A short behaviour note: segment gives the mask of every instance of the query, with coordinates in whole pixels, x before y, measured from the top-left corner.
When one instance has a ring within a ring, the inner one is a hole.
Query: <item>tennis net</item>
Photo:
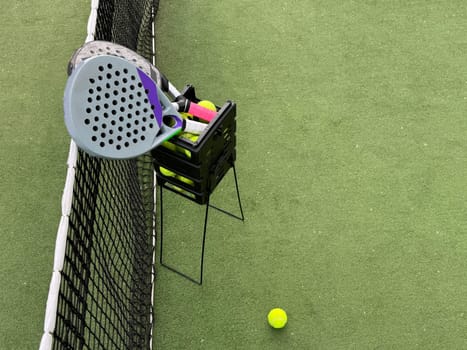
[[[155,235],[153,231],[154,211],[154,172],[150,154],[133,160],[116,161],[94,158],[81,151],[71,142],[68,163],[68,170],[62,202],[62,216],[57,235],[53,270],[47,303],[43,334],[39,350],[62,349],[150,349],[152,345]],[[154,21],[158,6],[158,0],[92,0],[86,41],[103,40],[115,42],[136,51],[150,60],[154,60]]]

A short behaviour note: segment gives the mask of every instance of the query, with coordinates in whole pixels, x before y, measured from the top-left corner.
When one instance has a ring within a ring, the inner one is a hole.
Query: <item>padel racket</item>
[[[68,68],[68,74],[70,75],[76,66],[86,59],[100,55],[110,55],[123,58],[131,62],[153,79],[163,92],[168,93],[176,100],[172,103],[178,112],[187,112],[205,121],[209,122],[214,119],[217,113],[201,106],[186,99],[160,71],[156,67],[143,57],[135,52],[121,45],[104,41],[92,41],[85,44],[76,51],[70,61]],[[188,127],[195,128],[195,126],[186,126]]]
[[[147,152],[182,131],[183,125],[183,119],[162,91],[148,75],[127,60],[118,57],[102,55],[90,58],[78,65],[68,79],[65,91],[64,101],[65,123],[70,134],[80,148],[92,155],[101,157],[117,159],[133,158]]]
[[[159,86],[167,86],[167,81],[159,71],[146,60],[127,48],[107,42],[91,42],[76,51],[69,65],[69,78],[66,86],[64,99],[65,123],[70,134],[80,148],[92,155],[100,157],[118,159],[132,158],[147,152],[185,129],[190,132],[200,132],[205,128],[206,124],[183,120],[177,110],[177,105],[171,102]]]

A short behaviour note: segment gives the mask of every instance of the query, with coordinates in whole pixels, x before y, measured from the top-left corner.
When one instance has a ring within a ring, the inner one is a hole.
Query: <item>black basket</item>
[[[152,154],[157,175],[158,184],[197,202],[205,205],[209,196],[227,172],[234,164],[236,157],[235,149],[236,145],[236,104],[228,100],[222,107],[217,107],[217,116],[195,142],[182,137],[175,137],[169,140],[169,148],[160,146],[153,150]],[[191,101],[196,102],[201,101],[195,96],[194,86],[187,86],[182,94]]]

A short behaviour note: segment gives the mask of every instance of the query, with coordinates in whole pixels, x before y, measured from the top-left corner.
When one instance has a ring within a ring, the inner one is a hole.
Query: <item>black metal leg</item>
[[[234,177],[236,189],[237,198],[240,212],[240,216],[236,215],[221,208],[211,205],[209,206],[229,216],[239,220],[244,221],[244,215],[242,206],[241,201],[239,188],[237,176],[236,171],[235,165],[234,163],[232,167],[233,169]]]
[[[240,216],[231,213],[223,209],[217,207],[210,204],[210,196],[208,196],[205,213],[202,242],[200,264],[200,272],[199,279],[197,280],[185,274],[173,267],[168,265],[163,262],[163,193],[163,185],[159,185],[160,191],[160,236],[160,264],[164,267],[193,282],[201,286],[203,281],[204,266],[204,262],[206,239],[208,219],[209,208],[213,208],[229,216],[239,220],[244,221],[244,215],[242,206],[241,201],[235,165],[233,165],[234,178],[235,182],[237,198],[240,212]]]
[[[205,246],[207,229],[209,205],[209,196],[206,206],[205,216],[204,223],[202,245],[201,249],[200,270],[200,275],[198,280],[195,279],[182,272],[171,266],[164,263],[163,258],[163,186],[159,186],[160,190],[160,210],[159,208],[161,214],[160,219],[160,259],[159,259],[161,266],[162,266],[183,277],[199,285],[203,284],[202,283],[203,277],[204,264]]]
[[[238,203],[241,215],[241,221],[244,221],[244,215],[241,201],[239,187],[238,183],[236,170],[235,165],[234,163],[233,166],[234,177],[236,189]]]
[[[202,249],[201,253],[200,270],[200,278],[199,283],[201,286],[203,279],[204,261],[205,245],[207,228],[209,207],[209,201],[210,197],[208,197],[208,201],[206,205],[205,216],[204,226],[203,233]]]
[[[163,199],[162,186],[159,186],[160,194],[160,199],[159,197],[160,205],[160,210],[159,208],[160,214],[160,253],[159,260],[161,265],[163,265]]]

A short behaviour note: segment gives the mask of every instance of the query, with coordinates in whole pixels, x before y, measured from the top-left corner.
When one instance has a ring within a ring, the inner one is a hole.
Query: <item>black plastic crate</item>
[[[205,204],[209,196],[227,172],[234,164],[236,156],[235,148],[236,144],[236,104],[228,100],[222,107],[217,107],[217,116],[195,142],[181,137],[174,137],[164,146],[160,146],[152,151],[153,160],[157,175],[158,183],[162,186],[193,200],[201,204]],[[182,94],[191,101],[196,102],[201,101],[196,97],[193,86],[187,86]]]
[[[155,159],[160,162],[167,162],[169,158],[171,163],[181,160],[181,166],[185,166],[183,161],[187,161],[191,164],[196,165],[201,165],[214,162],[224,151],[228,147],[235,147],[236,139],[235,140],[236,124],[236,104],[231,101],[227,101],[222,107],[217,107],[217,116],[208,126],[206,130],[201,134],[198,140],[194,142],[190,140],[180,137],[174,137],[167,141],[177,148],[185,151],[174,151],[165,147],[160,146],[153,150],[152,154]],[[195,95],[194,86],[187,86],[181,94],[195,103],[201,101]],[[190,157],[186,156],[190,153]]]
[[[234,147],[233,149],[226,150],[218,159],[216,163],[212,164],[206,174],[201,177],[193,177],[181,171],[177,171],[177,169],[162,166],[155,162],[156,172],[159,178],[174,185],[179,186],[186,190],[199,193],[206,192],[212,192],[225,174],[234,164],[236,155]]]
[[[161,173],[157,173],[157,181],[158,185],[170,190],[199,204],[206,204],[210,195],[221,181],[228,171],[233,167],[234,159],[232,154],[232,158],[226,161],[221,162],[208,179],[200,182],[194,182],[196,186],[207,186],[205,190],[197,191],[192,185],[173,177],[162,176]]]
[[[199,164],[194,163],[191,159],[177,151],[170,150],[165,148],[153,156],[155,166],[157,172],[157,168],[162,167],[181,175],[190,178],[197,180],[201,180],[209,176],[209,171],[213,164],[216,164],[219,158],[228,153],[232,153],[235,149],[235,141],[227,144],[220,154],[216,152],[214,158],[214,153],[209,155],[212,156]]]

